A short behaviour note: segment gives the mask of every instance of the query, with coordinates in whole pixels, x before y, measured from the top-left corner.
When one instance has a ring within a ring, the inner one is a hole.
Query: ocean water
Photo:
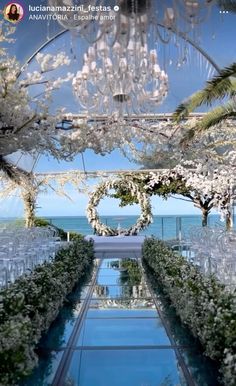
[[[197,215],[187,215],[183,216],[153,216],[153,223],[148,226],[148,228],[139,233],[142,235],[153,235],[163,240],[174,239],[178,238],[179,234],[187,235],[190,229],[195,226],[201,226],[201,216]],[[67,216],[61,217],[59,216],[55,217],[49,216],[44,218],[48,220],[48,221],[60,228],[64,229],[66,231],[72,231],[80,233],[84,235],[93,234],[93,230],[85,216]],[[136,222],[138,216],[127,216],[111,215],[109,216],[101,216],[101,221],[110,226],[116,229],[119,224],[121,228],[128,228]],[[211,226],[218,225],[224,227],[224,223],[221,222],[219,215],[210,215],[208,223]],[[0,218],[0,223],[19,222],[19,220],[11,218],[12,219]]]
[[[153,223],[148,226],[150,227],[139,233],[143,235],[153,235],[161,239],[173,239],[178,238],[179,232],[186,235],[191,227],[196,226],[201,226],[201,216],[195,215],[188,215],[184,216],[153,216]],[[73,231],[78,232],[84,235],[93,234],[93,230],[88,222],[86,217],[82,216],[78,217],[46,217],[53,224],[67,231]],[[136,222],[138,216],[123,216],[116,215],[112,216],[101,216],[101,221],[116,229],[120,223],[121,228],[127,228]],[[218,215],[209,215],[209,226],[213,226],[217,224],[224,226]]]

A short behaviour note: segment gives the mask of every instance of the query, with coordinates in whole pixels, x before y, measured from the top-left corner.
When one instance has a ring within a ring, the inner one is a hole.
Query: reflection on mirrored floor
[[[202,355],[202,353],[199,349],[199,345],[194,345],[196,346],[186,347],[187,348],[181,347],[180,351],[197,385],[202,386],[218,386],[222,385],[217,378],[217,375],[219,371],[216,364],[208,359],[206,356]]]
[[[117,308],[109,308],[105,309],[103,308],[97,309],[89,308],[88,312],[87,313],[87,318],[108,318],[106,319],[115,318],[156,318],[157,314],[155,309],[145,308],[121,308],[115,307]]]
[[[23,382],[19,385],[24,386],[47,386],[52,385],[54,377],[60,363],[63,353],[63,351],[53,351],[41,350],[37,352],[39,356],[39,362],[32,375],[28,378],[23,380]]]
[[[66,347],[67,344],[73,330],[75,323],[76,319],[68,319],[70,320],[65,319],[64,322],[62,319],[60,323],[57,323],[57,320],[55,320],[50,327],[50,333],[48,334],[44,334],[42,337],[38,346],[41,348],[44,348],[52,350],[58,350]]]
[[[103,319],[87,319],[84,324],[83,328],[81,332],[82,340],[81,344],[84,346],[133,346],[166,345],[170,346],[171,344],[161,321],[160,318],[142,318],[144,319],[137,318],[123,319],[125,318],[113,319]]]
[[[90,303],[90,308],[103,309],[119,309],[117,308],[124,309],[128,309],[126,310],[133,309],[155,309],[155,305],[152,299],[128,299],[122,298],[124,299],[92,299]]]
[[[137,285],[133,286],[127,285],[122,286],[118,285],[96,285],[93,292],[92,297],[96,299],[101,298],[144,298],[151,297],[150,293],[146,286],[144,285]]]
[[[92,350],[74,351],[69,369],[66,378],[65,385],[70,384],[76,386],[106,386],[110,385],[115,386],[175,386],[186,385],[185,381],[178,364],[174,351],[170,349],[162,350],[126,350],[122,351],[114,350]]]
[[[100,267],[90,300],[85,320],[75,343],[71,363],[65,381],[75,385],[87,386],[102,385],[155,385],[163,383],[163,385],[179,385],[184,384],[183,377],[174,350],[158,313],[150,292],[142,276],[140,266],[137,260],[129,259],[111,259],[103,260]],[[123,373],[123,379],[118,375]]]
[[[146,283],[139,261],[131,258],[111,258],[96,262],[98,269],[95,280],[80,288],[75,289],[67,298],[67,302],[50,328],[48,333],[43,336],[38,347],[40,354],[39,366],[35,370],[32,376],[24,385],[39,386],[56,386],[54,375],[60,374],[61,368],[65,369],[63,375],[63,386],[171,386],[192,385],[192,375],[197,386],[218,386],[214,370],[208,370],[208,365],[200,352],[192,347],[192,341],[183,333],[184,327],[179,328],[171,313],[167,314],[165,310],[160,314],[156,302]],[[167,330],[162,314],[169,320]],[[70,352],[66,367],[64,360]],[[183,361],[178,360],[182,357]]]
[[[90,286],[86,285],[82,287],[84,288],[78,288],[73,291],[68,295],[66,299],[70,302],[73,302],[78,299],[84,299],[88,293]]]

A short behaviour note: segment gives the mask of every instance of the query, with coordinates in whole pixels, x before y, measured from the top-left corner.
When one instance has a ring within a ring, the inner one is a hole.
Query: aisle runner
[[[87,305],[82,324],[77,334],[74,334],[73,341],[64,353],[65,361],[61,363],[54,379],[53,385],[94,386],[129,386],[184,385],[186,376],[188,385],[194,385],[178,349],[168,336],[156,307],[142,275],[137,259],[133,260],[128,258],[126,253],[126,259],[103,259],[97,274],[96,282],[93,287],[89,286],[87,290],[92,292]]]
[[[108,236],[110,237],[102,236],[97,236],[89,235],[85,237],[86,240],[93,239],[94,243],[95,256],[98,258],[103,258],[108,256],[112,256],[112,253],[122,252],[120,258],[126,258],[127,254],[131,257],[141,257],[142,245],[145,239],[145,236]],[[136,256],[132,256],[134,252]]]

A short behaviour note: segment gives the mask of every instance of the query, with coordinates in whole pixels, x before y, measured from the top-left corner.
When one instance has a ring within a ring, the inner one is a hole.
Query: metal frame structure
[[[218,65],[208,53],[195,42],[185,34],[172,28],[170,30],[176,35],[188,43],[195,49],[212,65],[215,70],[219,73],[220,69]],[[44,43],[37,49],[34,52],[26,61],[21,68],[19,75],[23,72],[25,68],[35,57],[38,53],[50,44],[55,40],[63,35],[68,32],[69,32],[69,29],[64,29],[53,36],[47,41]],[[163,24],[159,23],[157,25],[165,30],[166,28]]]

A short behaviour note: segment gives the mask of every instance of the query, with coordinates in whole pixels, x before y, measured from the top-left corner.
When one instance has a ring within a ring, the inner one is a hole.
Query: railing
[[[201,216],[180,216],[154,216],[154,222],[145,230],[139,233],[143,235],[153,235],[163,240],[180,240],[188,234],[189,230],[192,226],[201,226]],[[93,230],[86,218],[87,217],[52,217],[49,219],[51,223],[67,231],[72,232],[70,231],[78,232],[85,235],[93,234]],[[138,216],[101,216],[101,221],[105,224],[116,229],[119,225],[122,228],[130,227],[136,221]],[[216,225],[217,223],[224,227],[224,223],[220,223],[220,219],[218,215],[209,216],[209,227]]]
[[[145,235],[153,235],[163,240],[181,240],[189,233],[189,229],[193,226],[201,226],[201,216],[190,215],[182,216],[154,216],[154,222],[145,230],[140,234]],[[78,217],[71,217],[51,217],[47,219],[51,224],[63,229],[67,232],[77,232],[86,235],[94,233],[92,228],[89,224],[86,217],[82,216]],[[120,225],[122,229],[129,227],[136,222],[138,216],[120,216],[101,216],[101,221],[111,227],[116,228]],[[208,223],[210,227],[220,223],[220,226],[225,227],[225,224],[220,222],[219,216],[210,214]],[[17,220],[7,220],[9,228],[12,222],[14,223]],[[2,219],[1,222],[7,221]],[[21,225],[23,225],[23,221]]]

